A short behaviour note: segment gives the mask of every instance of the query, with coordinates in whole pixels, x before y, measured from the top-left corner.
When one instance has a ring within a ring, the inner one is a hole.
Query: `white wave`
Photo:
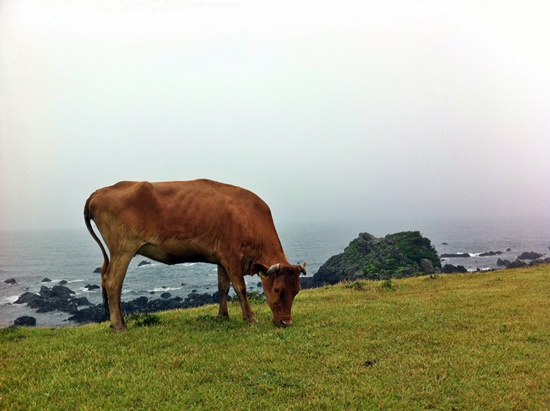
[[[5,299],[4,299],[0,301],[0,304],[12,304],[20,297],[17,295],[13,296],[6,297]]]
[[[173,291],[182,289],[182,287],[168,287],[164,288],[160,287],[161,288],[155,288],[151,290],[147,290],[147,292],[162,292]]]

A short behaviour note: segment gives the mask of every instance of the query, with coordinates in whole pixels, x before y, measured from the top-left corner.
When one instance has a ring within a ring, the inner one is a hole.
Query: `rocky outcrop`
[[[35,309],[37,313],[42,313],[56,311],[68,312],[72,314],[77,312],[79,306],[90,305],[90,302],[84,297],[77,298],[73,296],[74,292],[65,286],[57,285],[50,288],[42,286],[38,294],[27,292],[24,293],[13,303],[18,304],[26,304],[31,308]]]
[[[88,284],[83,288],[85,288],[89,291],[96,290],[100,288],[100,286],[98,285],[94,285]]]
[[[422,237],[418,231],[389,234],[382,238],[377,238],[368,233],[362,233],[347,246],[343,253],[331,257],[319,270],[312,278],[304,278],[302,283],[305,288],[337,283],[346,280],[352,280],[364,278],[373,279],[397,278],[412,276],[419,274],[432,274],[441,268],[441,263],[436,251],[428,238]]]
[[[154,299],[149,299],[143,296],[130,301],[124,301],[121,303],[124,314],[141,313],[147,312],[147,313],[194,307],[210,304],[215,302],[215,295],[205,293],[201,294],[197,293],[191,293],[184,299],[181,297]],[[67,319],[79,323],[100,322],[108,320],[106,313],[102,304],[98,304],[79,310]]]
[[[14,322],[14,325],[17,326],[35,326],[36,324],[36,319],[35,317],[27,316],[20,316],[22,317],[18,317]]]
[[[441,253],[441,258],[469,258],[471,254],[467,253],[443,253],[442,255]]]
[[[92,305],[85,297],[75,297],[73,291],[66,287],[59,285],[49,288],[43,285],[38,293],[26,292],[20,295],[14,304],[26,304],[40,313],[55,311],[67,312],[72,315],[67,319],[79,323],[100,322],[108,320],[103,304]],[[196,307],[219,302],[219,292],[213,294],[205,293],[191,292],[186,298],[178,297],[171,298],[170,293],[163,293],[159,299],[150,299],[144,296],[128,301],[123,301],[121,305],[124,313],[129,314],[143,312],[155,312],[175,309]],[[90,290],[99,286],[86,286]]]
[[[484,252],[479,254],[480,257],[484,257],[500,255],[504,253],[501,251],[490,251],[488,252]]]
[[[532,252],[523,252],[520,256],[516,257],[520,260],[535,260],[540,258],[544,256],[545,255],[536,252],[530,251]]]
[[[441,268],[441,272],[445,274],[460,273],[467,273],[468,271],[464,266],[460,265],[455,266],[451,264],[446,264]]]
[[[10,285],[14,285],[18,282],[13,278],[11,278],[6,280],[3,282]]]

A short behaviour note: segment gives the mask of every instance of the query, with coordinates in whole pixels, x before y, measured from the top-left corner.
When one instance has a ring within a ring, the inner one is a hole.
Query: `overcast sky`
[[[185,180],[204,177],[243,186],[257,193],[271,206],[276,222],[360,220],[382,218],[444,218],[534,216],[550,218],[550,26],[547,20],[549,8],[544,1],[335,1],[331,2],[237,1],[36,1],[0,0],[0,230],[83,227],[82,212],[85,200],[96,189],[123,180]]]

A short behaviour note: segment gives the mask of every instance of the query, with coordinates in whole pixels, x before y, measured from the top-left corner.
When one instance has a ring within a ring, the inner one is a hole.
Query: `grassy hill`
[[[231,320],[218,320],[216,306],[162,313],[149,318],[160,322],[147,326],[140,326],[144,318],[130,321],[127,333],[114,334],[106,323],[56,329],[31,329],[5,328],[0,330],[0,410],[160,410],[221,409],[279,410],[390,409],[487,410],[550,409],[550,265],[531,268],[459,275],[444,275],[387,281],[362,281],[300,292],[294,304],[294,327],[279,330],[270,323],[270,311],[265,303],[252,305],[261,323],[251,326],[240,319],[240,307],[234,303],[230,308]]]

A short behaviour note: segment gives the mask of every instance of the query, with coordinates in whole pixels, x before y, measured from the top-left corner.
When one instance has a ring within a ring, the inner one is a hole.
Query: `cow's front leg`
[[[243,315],[243,319],[250,323],[257,323],[257,322],[247,300],[246,289],[246,285],[243,277],[239,277],[234,280],[233,283],[234,288],[240,300]]]
[[[231,283],[226,271],[221,265],[218,265],[218,289],[220,297],[220,303],[218,317],[225,318],[229,318],[227,303],[228,294]]]

